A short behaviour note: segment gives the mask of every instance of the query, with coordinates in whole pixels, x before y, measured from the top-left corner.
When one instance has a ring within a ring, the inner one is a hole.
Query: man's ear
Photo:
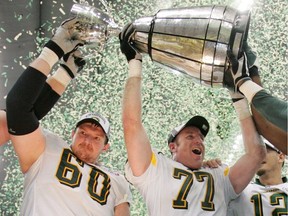
[[[286,155],[281,152],[279,155],[279,161],[282,165],[285,160]]]
[[[106,144],[105,144],[102,150],[104,151],[104,152],[109,150],[110,146],[110,144],[108,143]]]
[[[71,138],[73,138],[75,134],[76,130],[77,129],[73,129],[71,133]]]
[[[177,150],[176,149],[177,146],[175,142],[170,142],[168,145],[171,153],[173,153]]]

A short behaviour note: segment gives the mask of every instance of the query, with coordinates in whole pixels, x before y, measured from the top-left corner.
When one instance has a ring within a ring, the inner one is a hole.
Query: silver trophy
[[[160,10],[156,15],[149,17],[143,17],[138,19],[133,22],[136,32],[133,39],[135,47],[139,52],[149,54],[152,60],[159,63],[172,71],[180,72],[200,84],[212,87],[221,87],[225,86],[229,88],[229,83],[231,83],[231,78],[230,73],[225,73],[228,69],[229,65],[226,52],[228,47],[232,49],[233,53],[237,56],[241,53],[243,41],[247,34],[249,27],[250,13],[246,11],[241,13],[235,9],[227,6],[217,6],[205,6],[174,9],[168,9]]]
[[[80,38],[81,40],[85,41],[87,47],[97,47],[98,51],[102,49],[106,43],[108,39],[114,36],[118,35],[121,29],[108,14],[92,6],[83,4],[74,4],[71,9],[70,14],[71,17],[75,17],[79,20],[79,24],[75,25],[75,30]]]

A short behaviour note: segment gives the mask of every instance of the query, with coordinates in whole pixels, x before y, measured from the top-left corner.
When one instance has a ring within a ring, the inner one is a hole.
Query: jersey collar
[[[262,184],[261,184],[260,180],[257,178],[256,177],[255,183],[262,186],[266,186]],[[283,184],[284,182],[285,184],[288,180],[287,177],[282,177]]]

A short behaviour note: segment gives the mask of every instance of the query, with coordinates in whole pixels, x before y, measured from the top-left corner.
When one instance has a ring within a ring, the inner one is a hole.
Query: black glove
[[[247,59],[249,70],[249,76],[251,77],[255,76],[259,76],[259,74],[258,67],[259,69],[257,56],[256,54],[248,44],[247,41],[244,41],[243,44],[243,51],[246,53]]]
[[[63,59],[63,63],[59,65],[65,69],[68,74],[71,78],[72,79],[81,71],[86,63],[86,62],[82,57],[82,53],[78,50],[74,51],[73,51],[64,55],[62,59]]]
[[[227,50],[227,55],[232,66],[232,67],[230,70],[234,83],[234,91],[237,92],[239,85],[240,85],[244,82],[250,79],[248,75],[248,69],[247,58],[245,53],[243,53],[243,56],[238,60],[230,49]]]
[[[125,25],[120,34],[119,33],[120,47],[121,51],[126,57],[128,62],[133,59],[139,60],[142,61],[142,57],[140,53],[133,47],[133,43],[132,38],[136,30],[134,29],[133,24],[134,23],[130,23],[126,25]]]

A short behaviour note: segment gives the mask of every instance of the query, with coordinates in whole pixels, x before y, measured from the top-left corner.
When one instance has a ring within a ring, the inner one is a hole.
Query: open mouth
[[[192,151],[193,153],[197,155],[201,155],[202,151],[198,148],[194,148]]]

